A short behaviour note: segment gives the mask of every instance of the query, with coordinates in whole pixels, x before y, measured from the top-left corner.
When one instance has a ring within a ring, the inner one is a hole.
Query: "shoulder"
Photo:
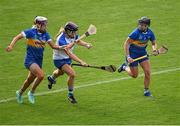
[[[133,30],[130,34],[131,35],[136,35],[140,34],[140,30],[137,28]]]
[[[153,37],[153,41],[155,39],[155,35],[153,31],[149,28],[148,27],[148,31],[149,37],[150,35],[152,39]]]
[[[58,45],[66,45],[65,34],[63,32],[57,37],[56,41],[60,44]]]
[[[148,35],[150,36],[150,40],[153,41],[156,39],[154,32],[149,28],[148,29]]]
[[[140,30],[137,28],[136,28],[131,32],[134,33],[140,33]]]
[[[46,31],[44,34],[44,35],[49,37],[51,35]]]
[[[141,31],[137,28],[136,28],[132,31],[136,32],[140,32]]]
[[[30,29],[26,29],[22,31],[23,36],[27,38],[29,38],[35,35],[33,34],[36,34],[36,29],[34,28],[28,28]]]
[[[57,40],[65,40],[65,35],[62,31],[62,33],[58,35]]]
[[[129,35],[129,38],[133,39],[137,39],[137,38],[140,33],[139,29],[138,28],[134,29]]]
[[[148,27],[148,32],[151,34],[155,33],[149,28]]]

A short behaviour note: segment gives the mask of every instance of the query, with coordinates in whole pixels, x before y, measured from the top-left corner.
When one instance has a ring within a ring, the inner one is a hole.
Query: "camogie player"
[[[72,61],[73,60],[80,63],[81,65],[85,66],[89,65],[79,58],[74,54],[73,55],[74,42],[79,45],[83,46],[89,49],[90,47],[91,49],[92,45],[81,40],[77,41],[76,40],[78,39],[77,30],[78,32],[78,27],[75,23],[71,22],[67,22],[64,27],[65,28],[61,28],[59,32],[56,36],[56,44],[59,46],[66,46],[65,49],[66,50],[54,50],[53,55],[54,64],[57,69],[51,74],[53,75],[49,75],[47,78],[49,82],[48,86],[48,90],[52,88],[52,84],[54,84],[56,83],[55,79],[65,73],[68,75],[68,83],[67,81],[68,87],[68,98],[71,103],[77,103],[73,93],[74,87],[74,80],[76,75],[74,70],[71,65]]]
[[[150,79],[151,78],[150,65],[149,59],[147,57],[143,59],[133,62],[133,59],[146,55],[147,55],[146,48],[149,40],[151,41],[152,45],[152,50],[154,55],[156,55],[158,54],[156,40],[155,36],[153,32],[149,27],[150,27],[150,19],[146,17],[143,17],[138,20],[138,27],[131,33],[127,39],[124,44],[124,49],[126,57],[127,63],[128,61],[129,65],[128,67],[126,63],[122,64],[118,70],[119,73],[123,71],[126,71],[131,77],[136,78],[137,78],[138,74],[138,65],[139,63],[143,70],[145,75],[144,82],[144,96],[152,96],[149,89]]]
[[[40,16],[36,16],[34,20],[34,26],[31,28],[23,31],[13,38],[12,42],[10,44],[6,49],[7,53],[8,52],[12,51],[16,42],[23,38],[26,38],[27,40],[27,48],[25,60],[24,64],[25,66],[29,71],[28,77],[27,78],[24,82],[21,88],[17,91],[16,92],[17,102],[19,103],[23,103],[23,99],[22,95],[25,91],[30,85],[32,82],[33,84],[31,89],[28,93],[28,98],[30,103],[34,104],[35,102],[34,94],[37,87],[40,83],[43,80],[44,76],[42,69],[43,55],[44,48],[46,43],[48,43],[52,49],[61,49],[61,47],[54,44],[51,39],[50,36],[46,30],[47,24],[47,18],[45,17]]]

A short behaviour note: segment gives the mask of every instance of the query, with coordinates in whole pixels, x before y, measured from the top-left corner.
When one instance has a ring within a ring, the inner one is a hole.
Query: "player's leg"
[[[44,78],[44,74],[42,70],[38,64],[34,63],[30,65],[32,66],[29,67],[29,69],[31,72],[32,73],[36,76],[36,78],[34,82],[33,81],[32,89],[28,92],[28,96],[30,103],[34,104],[35,103],[34,94],[35,91],[37,87],[43,79]]]
[[[128,67],[128,65],[125,69],[125,70],[128,74],[130,76],[134,78],[137,78],[138,76],[138,66],[132,66]]]
[[[30,85],[34,80],[36,77],[35,75],[30,72],[29,73],[27,78],[24,82],[23,85],[20,90],[16,91],[17,102],[19,103],[23,103],[23,100],[22,95],[24,92]]]
[[[138,74],[138,61],[135,62],[131,63],[130,62],[129,66],[125,63],[120,66],[118,70],[119,73],[123,71],[125,71],[129,74],[128,75],[134,78],[137,78]]]
[[[126,63],[124,63],[119,67],[118,71],[119,73],[123,71],[125,71],[129,74],[128,75],[134,78],[137,78],[138,74],[138,61],[132,62],[133,63],[128,63],[127,57],[125,57]],[[136,53],[138,52],[134,52],[134,49],[130,48],[129,49],[130,56],[133,60],[134,59],[138,57],[140,56]]]
[[[64,74],[64,72],[62,70],[58,69],[57,69],[53,71],[52,75],[48,75],[47,78],[49,83],[48,84],[48,89],[51,89],[52,88],[52,84],[55,84],[56,82],[56,78]]]
[[[55,84],[56,82],[56,80],[55,79],[60,76],[64,74],[64,73],[61,69],[61,67],[65,64],[66,64],[65,60],[54,60],[54,64],[56,68],[59,68],[55,70],[52,75],[48,75],[47,77],[48,81],[48,89],[51,89],[52,88],[52,84]]]
[[[36,76],[36,80],[34,82],[32,86],[31,92],[34,93],[37,87],[44,78],[44,74],[42,70],[39,66],[40,65],[38,65],[35,63],[33,63],[30,67],[30,71]]]
[[[60,76],[64,74],[64,72],[62,70],[58,69],[54,70],[54,71],[52,75],[53,79],[55,79]]]
[[[69,99],[71,103],[77,103],[77,102],[74,97],[73,90],[74,92],[74,86],[75,72],[71,66],[67,64],[66,64],[62,66],[62,70],[68,75],[68,99]]]
[[[144,78],[144,96],[151,96],[151,94],[149,90],[150,81],[151,77],[150,64],[149,60],[145,60],[141,62],[140,63],[140,64],[144,72],[145,77]]]
[[[35,79],[36,77],[33,73],[29,71],[28,77],[27,78],[24,82],[23,85],[19,91],[21,96],[23,93],[30,85]]]

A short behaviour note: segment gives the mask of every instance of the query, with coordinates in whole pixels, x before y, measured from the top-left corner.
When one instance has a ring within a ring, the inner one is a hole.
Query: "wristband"
[[[131,58],[130,55],[127,55],[127,59],[130,58]]]

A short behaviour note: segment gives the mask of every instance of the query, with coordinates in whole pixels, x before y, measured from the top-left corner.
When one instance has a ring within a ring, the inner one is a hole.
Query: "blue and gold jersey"
[[[131,58],[135,59],[142,56],[147,55],[147,53],[146,49],[149,39],[152,43],[155,39],[155,36],[153,32],[148,28],[146,31],[147,32],[144,32],[140,31],[137,27],[129,36],[130,39],[132,39],[132,42],[129,47],[129,54]],[[129,64],[129,66],[134,67],[138,66],[138,63],[140,63],[146,60],[148,60],[147,56],[146,58],[139,60]]]
[[[27,49],[26,58],[30,58],[41,59],[43,58],[43,54],[44,48],[46,43],[51,41],[50,35],[46,32],[42,33],[38,32],[39,31],[35,28],[31,28],[31,29],[24,30],[22,33],[25,38],[27,39]]]
[[[151,41],[151,42],[155,40],[155,36],[153,32],[152,33],[151,29],[148,28],[146,32],[144,32],[140,31],[137,27],[129,36],[129,38],[133,40],[132,44],[139,47],[146,47],[149,40]]]

